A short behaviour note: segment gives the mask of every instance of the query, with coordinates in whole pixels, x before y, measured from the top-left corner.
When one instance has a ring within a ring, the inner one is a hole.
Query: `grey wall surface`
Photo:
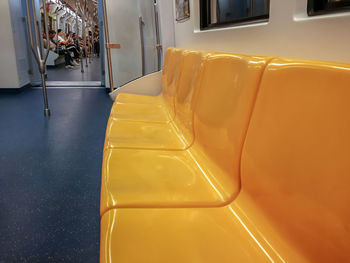
[[[1,25],[0,29],[0,33],[2,37],[2,43],[0,51],[0,58],[2,62],[0,65],[0,88],[5,89],[18,89],[31,83],[36,84],[40,83],[40,75],[29,46],[26,19],[26,13],[25,0],[5,0],[0,2],[0,21]],[[37,15],[41,15],[38,9]]]
[[[173,4],[174,0],[158,0],[159,11],[160,17],[160,25],[161,43],[163,47],[163,60],[164,58],[164,54],[167,48],[170,47],[174,47],[176,43],[175,42],[175,36],[174,17],[174,13]]]

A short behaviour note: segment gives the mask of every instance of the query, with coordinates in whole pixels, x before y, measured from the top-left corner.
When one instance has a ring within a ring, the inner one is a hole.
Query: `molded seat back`
[[[195,145],[199,147],[199,152],[203,152],[206,156],[222,170],[222,175],[226,178],[221,178],[218,172],[216,180],[223,181],[226,187],[228,181],[232,185],[227,187],[234,188],[231,195],[238,195],[240,185],[239,178],[239,167],[240,155],[246,130],[262,74],[267,62],[267,58],[228,54],[213,54],[207,58],[201,79],[201,86],[196,101],[194,116]]]
[[[350,255],[350,197],[349,193],[350,175],[350,65],[282,59],[274,59],[265,71],[247,136],[242,157],[242,190],[249,195],[285,239],[312,262],[348,262]]]
[[[167,49],[165,53],[163,66],[162,71],[162,90],[164,91],[165,88],[167,84],[167,80],[169,69],[169,64],[171,60],[171,57],[175,48],[170,47],[170,48]]]
[[[176,92],[179,77],[181,70],[181,65],[182,55],[183,51],[181,49],[173,48],[169,51],[167,50],[168,57],[169,61],[163,71],[162,76],[162,94],[171,116],[174,117],[175,115],[174,103],[174,99]]]
[[[177,127],[179,127],[184,140],[186,141],[187,145],[191,145],[194,139],[193,122],[193,116],[194,102],[196,91],[200,86],[199,79],[200,81],[200,75],[203,69],[203,64],[208,54],[207,52],[193,51],[189,51],[185,50],[182,55],[181,70],[177,86],[178,86],[175,97],[175,112],[176,112],[174,121]]]

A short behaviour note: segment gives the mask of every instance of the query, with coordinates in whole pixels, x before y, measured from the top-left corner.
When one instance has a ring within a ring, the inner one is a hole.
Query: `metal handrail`
[[[111,50],[110,43],[109,30],[107,16],[106,0],[102,0],[103,11],[104,21],[104,27],[105,43],[107,54],[106,53],[108,64],[109,79],[110,87],[110,91],[113,92],[114,90],[114,86],[113,75],[111,57]]]
[[[141,54],[142,70],[142,76],[146,75],[145,74],[145,45],[144,38],[143,27],[145,24],[141,16],[139,18],[139,27],[140,33],[141,49]]]
[[[50,48],[50,44],[48,30],[48,21],[47,17],[48,17],[46,6],[46,0],[42,0],[43,7],[44,13],[44,26],[46,37],[47,47],[45,55],[39,45],[41,39],[40,32],[36,14],[35,9],[35,0],[32,0],[31,3],[32,3],[31,10],[33,14],[34,21],[32,20],[32,16],[30,10],[30,5],[29,0],[26,0],[27,18],[28,31],[29,31],[31,49],[38,64],[39,70],[41,75],[43,91],[44,103],[44,112],[45,116],[50,116],[51,114],[48,103],[46,83],[45,74],[46,76],[46,62],[49,54]],[[32,21],[34,25],[34,30],[36,41],[36,49],[35,49],[33,33],[32,26]]]
[[[160,37],[159,21],[158,10],[157,2],[155,0],[154,7],[155,22],[156,34],[156,45],[157,53],[158,67],[158,71],[162,70],[161,69],[161,59],[162,47]]]

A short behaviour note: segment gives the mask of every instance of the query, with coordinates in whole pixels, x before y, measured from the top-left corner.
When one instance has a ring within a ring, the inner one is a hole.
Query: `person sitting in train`
[[[78,65],[77,60],[79,60],[79,53],[77,49],[76,49],[72,39],[72,32],[69,32],[67,39],[65,39],[64,34],[64,32],[60,29],[58,29],[58,45],[71,52],[74,54],[75,61],[73,61],[74,66],[75,65]]]
[[[74,69],[76,64],[78,65],[77,63],[75,64],[73,59],[70,54],[67,50],[57,45],[57,43],[55,39],[56,35],[56,31],[52,30],[49,31],[50,46],[50,50],[54,51],[58,54],[60,55],[64,55],[65,59],[65,67],[69,69]]]

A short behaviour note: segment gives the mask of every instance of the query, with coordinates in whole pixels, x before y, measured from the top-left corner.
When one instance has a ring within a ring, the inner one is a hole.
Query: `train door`
[[[102,86],[103,82],[104,65],[100,55],[101,46],[104,46],[99,37],[102,33],[99,26],[103,21],[103,16],[99,15],[100,10],[100,5],[98,1],[92,0],[55,0],[51,1],[46,1],[49,13],[49,29],[57,32],[53,40],[57,42],[59,37],[72,42],[68,45],[63,45],[62,48],[67,50],[68,55],[73,59],[67,63],[67,54],[64,54],[62,50],[50,52],[47,64],[47,82],[49,86]],[[74,49],[73,43],[76,47]],[[98,44],[99,48],[96,47]]]

